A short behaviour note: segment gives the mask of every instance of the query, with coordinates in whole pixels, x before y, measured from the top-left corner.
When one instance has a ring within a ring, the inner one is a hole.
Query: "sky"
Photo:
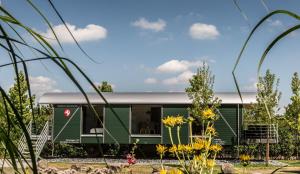
[[[231,73],[239,52],[252,27],[264,16],[269,12],[278,9],[285,9],[300,14],[300,0],[236,0],[242,12],[242,14],[232,0],[169,0],[157,1],[135,0],[118,1],[114,0],[91,0],[87,1],[71,0],[53,0],[54,4],[67,23],[78,42],[89,55],[99,63],[95,63],[85,56],[76,45],[50,6],[47,0],[34,0],[34,2],[47,17],[63,45],[64,51],[59,51],[63,56],[68,57],[75,61],[92,80],[96,85],[103,81],[107,81],[113,85],[114,91],[183,91],[188,85],[188,80],[205,61],[209,65],[215,77],[215,91],[219,92],[230,91],[236,91]],[[300,22],[283,15],[276,15],[264,23],[255,34],[246,50],[236,71],[238,81],[242,91],[256,91],[258,62],[265,48],[279,34]],[[269,68],[280,80],[279,89],[282,93],[281,107],[287,104],[291,93],[290,86],[291,77],[294,72],[299,72],[300,54],[299,43],[300,31],[293,33],[281,41],[272,49],[262,67],[261,75]],[[61,92],[78,91],[62,71],[49,61],[38,62],[28,64],[33,92],[39,96],[46,92]],[[48,38],[55,48],[60,49],[53,40],[53,36],[45,22],[30,6],[26,1],[16,0],[1,0],[2,5],[18,19],[24,23]],[[1,76],[0,84],[7,89],[12,85],[14,77],[11,66],[0,69]],[[92,91],[92,89],[79,74],[74,71],[76,76],[87,91]],[[19,30],[21,34],[28,42],[35,44],[32,38],[23,30]],[[9,58],[4,52],[0,52],[1,64],[9,62]],[[29,51],[24,50],[26,57],[30,58],[35,57]]]

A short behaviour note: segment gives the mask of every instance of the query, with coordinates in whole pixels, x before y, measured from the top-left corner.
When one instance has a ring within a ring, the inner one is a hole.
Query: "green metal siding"
[[[164,118],[171,115],[175,116],[179,114],[180,115],[184,116],[186,119],[188,116],[187,106],[164,106],[163,109],[163,116]],[[187,144],[189,139],[188,132],[188,126],[189,125],[185,124],[181,127],[180,135],[182,144]],[[166,128],[163,124],[163,132],[162,136],[163,140],[163,144],[171,144],[170,138],[169,135],[168,128]],[[177,144],[178,142],[177,132],[177,128],[173,127],[175,128],[172,128],[172,135],[174,143]]]
[[[81,123],[81,107],[74,105],[59,105],[54,107],[54,114],[53,139],[55,142],[74,143],[103,143],[103,137],[98,137],[99,142],[95,137],[80,137]],[[162,137],[132,137],[130,142],[129,134],[128,133],[129,129],[130,107],[129,105],[114,105],[113,107],[119,118],[115,116],[109,108],[105,108],[104,120],[105,127],[119,143],[123,144],[127,144],[135,142],[136,138],[140,140],[139,144],[157,144],[161,143],[165,144],[169,144],[171,143],[169,138],[168,129],[162,125]],[[232,132],[223,119],[220,117],[215,124],[218,134],[217,139],[221,139],[224,145],[231,145],[237,143],[237,138]],[[237,105],[222,105],[219,109],[223,116],[230,125],[237,135],[238,133],[238,112]],[[188,115],[187,106],[181,105],[165,105],[163,108],[163,117],[170,115],[182,115],[186,118]],[[181,129],[181,143],[188,143],[189,138],[188,133],[188,128],[187,124],[184,124]],[[104,136],[104,143],[115,143],[114,139],[105,131]],[[172,132],[174,143],[178,143],[176,128],[173,128]],[[74,115],[67,118],[64,115],[64,111],[66,108],[70,109],[72,115]],[[242,128],[242,108],[240,105],[240,131]]]
[[[64,106],[58,106],[54,108],[54,119],[53,136],[53,140],[54,142],[73,143],[80,143],[80,124],[81,108],[78,106],[71,105],[71,106],[66,105]],[[64,110],[68,108],[71,112],[70,117],[65,117],[64,114]]]
[[[138,138],[139,140],[138,144],[161,144],[161,137],[132,137],[131,139],[131,143],[137,142],[136,141]]]
[[[92,144],[102,144],[103,142],[103,137],[83,137],[82,135],[81,139],[81,143]]]
[[[130,107],[125,105],[119,106],[112,106],[117,115],[117,116],[112,112],[110,108],[105,107],[105,114],[104,118],[105,122],[105,127],[107,131],[105,131],[104,138],[104,142],[107,143],[116,143],[114,139],[112,138],[115,138],[118,143],[123,144],[129,144],[129,132],[128,134],[129,128],[129,121]],[[106,132],[109,131],[109,133],[113,136],[111,136]]]
[[[222,118],[221,116],[215,123],[215,127],[218,133],[218,135],[217,139],[221,139],[221,140],[224,144],[225,145],[229,145],[236,144],[237,138],[234,134],[229,127]],[[237,105],[222,105],[219,109],[221,113],[233,130],[236,134],[237,136],[238,132],[238,122],[237,124],[238,118],[238,112]]]

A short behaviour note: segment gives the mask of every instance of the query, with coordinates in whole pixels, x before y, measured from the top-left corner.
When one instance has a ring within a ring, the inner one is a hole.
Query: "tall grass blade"
[[[300,20],[300,16],[295,13],[291,12],[287,10],[276,10],[271,12],[262,18],[253,28],[246,39],[246,40],[243,45],[235,63],[233,68],[232,73],[234,80],[235,85],[239,94],[241,101],[243,101],[242,99],[242,95],[241,95],[239,86],[237,81],[236,78],[235,72],[238,65],[245,49],[248,44],[248,43],[255,32],[266,20],[275,15],[280,14],[286,15],[296,19],[299,20]]]
[[[53,1],[49,0],[48,1],[53,9],[64,25],[65,27],[68,31],[72,38],[75,42],[78,47],[89,59],[95,63],[99,63],[96,61],[87,54],[78,42],[71,31],[70,30],[68,26],[60,14],[55,6],[52,2]]]
[[[299,29],[300,28],[300,24],[296,25],[290,28],[279,35],[268,45],[261,57],[259,62],[257,71],[258,77],[261,69],[261,67],[266,57],[269,52],[274,46],[276,44],[282,39],[286,37],[289,33],[290,34],[295,31]]]
[[[28,3],[32,6],[34,10],[38,12],[38,13],[43,19],[46,23],[50,29],[55,38],[55,39],[59,45],[59,46],[62,50],[63,52],[64,50],[62,46],[61,43],[58,38],[57,35],[54,30],[50,23],[43,13],[38,9],[40,8],[37,8],[31,0],[27,0]]]
[[[233,0],[233,2],[236,7],[239,11],[245,20],[249,27],[251,27],[248,16],[247,16],[245,12],[244,14],[244,12],[240,7],[237,1],[238,0]]]

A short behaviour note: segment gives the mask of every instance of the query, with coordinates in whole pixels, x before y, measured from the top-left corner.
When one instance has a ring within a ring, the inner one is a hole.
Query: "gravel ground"
[[[53,159],[45,159],[49,162],[56,162],[75,163],[104,163],[104,159],[102,158],[57,158]],[[137,162],[137,164],[143,165],[148,164],[159,164],[160,162],[160,160],[156,159],[138,159]],[[127,160],[125,159],[106,159],[107,163],[112,164],[128,163],[127,162]],[[228,163],[237,164],[240,162],[237,160],[218,160],[216,161],[218,165],[223,165],[221,164]],[[273,166],[285,166],[288,164],[275,160],[270,160],[270,162],[269,164]],[[164,160],[162,161],[166,164],[179,164],[177,160]],[[257,165],[260,164],[264,164],[264,161],[251,161],[251,164]]]

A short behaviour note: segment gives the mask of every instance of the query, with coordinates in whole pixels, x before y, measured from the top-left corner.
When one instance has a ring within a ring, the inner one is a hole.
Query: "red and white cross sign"
[[[64,115],[67,119],[71,114],[71,113],[70,109],[64,109]]]

